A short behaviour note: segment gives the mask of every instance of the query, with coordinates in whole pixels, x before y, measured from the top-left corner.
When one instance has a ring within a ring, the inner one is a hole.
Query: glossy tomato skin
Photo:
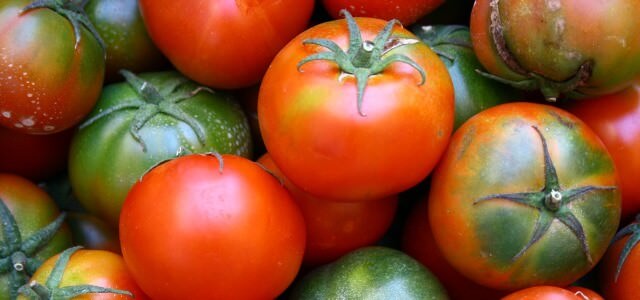
[[[397,19],[405,26],[412,24],[421,17],[434,10],[445,2],[444,0],[353,0],[322,0],[324,7],[334,19],[338,19],[342,17],[340,13],[341,9],[346,9],[353,15],[359,17],[366,17],[377,18],[386,20]]]
[[[468,120],[455,134],[447,151],[433,175],[429,201],[429,219],[437,245],[454,268],[476,282],[496,289],[513,290],[534,285],[568,285],[587,273],[602,257],[618,226],[620,213],[620,195],[613,161],[597,135],[576,117],[559,108],[535,103],[516,102],[496,106],[480,113]]]
[[[602,297],[592,292],[591,297],[580,291],[571,291],[560,287],[552,286],[533,286],[535,287],[526,288],[510,294],[501,300],[602,300]]]
[[[80,122],[86,116],[97,101],[103,83],[105,63],[103,50],[95,38],[83,26],[81,39],[76,50],[74,32],[68,20],[50,9],[37,9],[20,14],[21,9],[32,2],[28,0],[11,0],[0,3],[0,76],[0,125],[25,133],[36,134],[48,134],[62,131]]]
[[[179,1],[167,0],[140,0],[139,4],[142,15],[152,40],[178,70],[197,82],[216,88],[230,89],[250,86],[259,82],[273,57],[290,39],[305,29],[310,18],[314,4],[313,0],[260,1],[254,0]]]
[[[109,251],[98,250],[81,249],[72,254],[63,274],[59,287],[75,286],[80,285],[91,285],[127,291],[133,294],[135,300],[145,300],[150,299],[140,289],[134,280],[126,266],[122,256]],[[60,256],[59,254],[47,259],[34,274],[31,279],[43,285],[45,284]],[[76,297],[73,299],[104,300],[131,299],[130,297],[122,295],[107,293],[91,293]],[[17,298],[23,300],[28,298],[21,296]]]
[[[212,156],[194,154],[171,160],[153,169],[133,186],[124,204],[120,220],[120,236],[123,256],[135,279],[143,290],[153,299],[184,299],[186,294],[191,299],[273,299],[285,290],[293,280],[301,264],[305,245],[305,227],[304,220],[295,202],[278,180],[252,161],[234,155],[221,155],[224,166],[221,171],[218,159]]]
[[[135,73],[154,71],[164,68],[168,63],[162,54],[152,42],[147,32],[138,8],[138,0],[90,0],[86,6],[85,10],[89,18],[96,28],[104,42],[106,46],[106,67],[105,82],[115,82],[123,78],[117,73],[121,69],[126,69]]]
[[[415,204],[408,217],[402,235],[402,251],[414,258],[430,270],[439,280],[447,291],[451,299],[493,300],[498,299],[507,294],[506,292],[492,289],[476,283],[464,276],[450,265],[436,243],[429,223],[427,197],[425,196]]]
[[[407,64],[394,63],[381,73],[369,77],[363,96],[361,112],[366,116],[359,114],[357,103],[357,89],[353,76],[344,76],[334,62],[316,61],[306,63],[298,71],[296,66],[303,58],[325,50],[315,45],[302,45],[303,40],[313,38],[325,38],[335,42],[345,50],[349,40],[346,20],[336,20],[314,26],[292,40],[275,58],[264,78],[259,92],[258,115],[261,132],[268,152],[285,175],[296,185],[310,194],[331,199],[357,201],[378,199],[399,193],[417,184],[429,174],[447,145],[452,129],[454,113],[453,87],[445,66],[429,48],[410,32],[398,26],[393,29],[391,39],[406,39],[418,42],[391,49],[386,55],[404,54],[423,67],[427,75],[425,83],[420,85],[420,74]],[[365,40],[373,40],[386,23],[380,19],[355,18]]]
[[[632,0],[598,1],[569,0],[551,1],[536,0],[514,1],[479,0],[475,2],[470,21],[471,32],[474,49],[480,61],[489,72],[505,79],[519,81],[534,73],[557,83],[569,80],[577,73],[581,66],[591,60],[591,75],[581,84],[574,87],[578,97],[602,95],[621,90],[629,85],[640,69],[640,21],[637,17],[640,13],[640,3]],[[503,33],[504,46],[513,58],[513,64],[519,65],[522,70],[505,61],[493,38],[492,28],[501,28],[493,31]]]
[[[640,153],[636,150],[640,149],[640,80],[630,87],[620,92],[589,99],[583,99],[577,102],[573,102],[566,108],[578,117],[595,131],[608,149],[615,163],[616,169],[619,175],[622,198],[622,218],[625,223],[631,221],[634,215],[640,213],[640,186],[637,181],[640,176]]]
[[[52,198],[36,185],[30,181],[22,177],[10,174],[0,173],[0,201],[3,201],[13,216],[18,226],[21,237],[23,242],[35,233],[51,223],[61,214]],[[58,253],[71,246],[71,235],[68,227],[63,224],[61,228],[55,234],[50,242],[36,252],[34,257],[42,261]],[[10,278],[10,273],[4,270],[0,277],[0,299],[4,300],[9,298],[10,293],[8,289]],[[1,237],[0,244],[6,246],[3,233]],[[3,252],[2,259],[7,254]]]
[[[71,140],[74,132],[73,128],[58,133],[45,135],[35,135],[23,133],[8,128],[0,127],[0,168],[0,172],[5,173],[10,173],[22,176],[35,181],[48,179],[64,170],[67,164],[67,158]]]
[[[113,228],[117,227],[121,206],[131,186],[150,168],[163,160],[172,158],[183,153],[203,153],[207,152],[230,153],[250,157],[252,148],[250,131],[247,119],[241,108],[229,94],[222,92],[213,92],[201,91],[176,104],[189,116],[193,118],[204,134],[204,144],[198,137],[194,129],[178,119],[163,113],[156,114],[141,127],[139,134],[147,149],[131,135],[131,128],[135,126],[138,115],[142,113],[143,109],[127,109],[117,111],[77,131],[72,140],[69,155],[69,178],[75,194],[86,209],[109,223]],[[129,83],[117,83],[106,86],[94,110],[90,113],[89,118],[114,107],[143,99]],[[176,72],[141,73],[139,77],[160,89],[170,85],[172,81],[186,79]],[[180,87],[190,91],[198,90],[198,85],[192,82],[186,82]]]
[[[623,250],[629,241],[630,236],[626,236],[612,243],[602,260],[602,264],[599,275],[602,292],[606,300],[628,300],[637,299],[640,294],[640,283],[638,279],[640,275],[640,248],[636,244],[630,251],[624,262],[616,280],[616,270]]]
[[[280,171],[268,154],[265,154],[257,161],[283,181],[286,188],[291,194],[300,208],[304,217],[307,230],[307,235],[306,247],[303,262],[304,266],[317,266],[331,262],[348,253],[361,247],[372,245],[382,237],[392,224],[398,204],[398,197],[394,196],[374,201],[354,202],[338,202],[312,196],[306,193],[291,183]]]

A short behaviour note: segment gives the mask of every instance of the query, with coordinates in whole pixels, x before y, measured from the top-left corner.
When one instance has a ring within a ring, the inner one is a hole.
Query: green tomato
[[[202,153],[211,152],[235,154],[246,157],[251,157],[251,136],[247,118],[240,106],[227,94],[200,87],[176,72],[149,73],[136,76],[129,72],[122,72],[128,82],[109,85],[105,87],[97,105],[75,135],[71,145],[68,170],[71,185],[78,199],[87,209],[117,228],[121,206],[131,186],[149,169],[161,162],[186,153]]]
[[[405,299],[444,300],[448,299],[446,292],[436,277],[431,274],[424,266],[409,256],[398,250],[384,247],[366,247],[352,252],[333,262],[317,269],[310,273],[294,286],[291,296],[292,299]]]

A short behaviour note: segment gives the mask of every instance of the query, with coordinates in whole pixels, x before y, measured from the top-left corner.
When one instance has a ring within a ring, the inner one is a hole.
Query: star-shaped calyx
[[[532,238],[512,259],[515,260],[522,256],[531,246],[543,237],[550,227],[553,221],[557,220],[569,228],[581,244],[582,250],[589,263],[593,262],[589,248],[583,228],[580,222],[573,213],[568,206],[572,202],[581,198],[582,195],[590,192],[606,190],[615,190],[616,186],[594,186],[590,185],[569,189],[562,188],[552,160],[550,156],[546,140],[542,133],[536,126],[532,126],[542,142],[544,163],[544,186],[540,191],[534,192],[527,192],[496,194],[488,195],[475,200],[474,205],[495,199],[502,199],[528,206],[539,211],[539,216],[536,222]]]
[[[206,141],[205,131],[195,118],[184,112],[178,104],[182,101],[190,98],[202,91],[214,92],[207,87],[198,87],[194,89],[186,88],[184,84],[190,81],[188,79],[180,76],[170,79],[161,86],[157,87],[145,80],[126,70],[119,71],[125,78],[127,82],[137,93],[136,97],[122,100],[122,103],[113,106],[89,118],[78,127],[81,129],[87,127],[101,119],[121,110],[136,109],[135,115],[130,128],[130,132],[132,136],[141,146],[143,151],[146,152],[146,145],[139,132],[149,120],[158,114],[162,114],[167,115],[185,123],[194,131],[200,143],[204,145]]]
[[[41,284],[36,281],[32,281],[19,288],[19,293],[31,300],[69,300],[81,295],[96,293],[106,293],[126,295],[133,298],[133,294],[128,291],[102,287],[93,285],[80,285],[59,287],[65,270],[72,255],[82,247],[78,246],[67,249],[61,253],[44,285]]]
[[[619,240],[628,235],[630,236],[621,252],[617,265],[615,274],[614,281],[617,281],[622,268],[628,256],[633,249],[640,241],[640,213],[636,217],[634,222],[621,229],[613,238],[613,242]]]
[[[395,25],[400,25],[399,21],[395,20],[389,21],[373,41],[363,40],[360,30],[351,14],[346,10],[340,11],[345,17],[348,25],[349,33],[349,45],[346,53],[334,42],[328,39],[305,39],[302,44],[313,44],[321,46],[328,49],[330,51],[313,54],[308,56],[299,62],[297,66],[299,71],[303,65],[311,61],[318,60],[326,60],[336,63],[343,74],[353,75],[356,79],[357,93],[357,107],[358,113],[362,116],[367,116],[362,110],[362,105],[363,97],[368,80],[370,76],[378,74],[385,70],[389,65],[395,62],[400,62],[408,64],[421,74],[421,79],[419,85],[424,84],[426,76],[424,69],[410,58],[408,56],[401,54],[386,55],[390,50],[402,46],[421,42],[416,39],[407,39],[391,38],[392,31]]]
[[[36,258],[36,254],[49,243],[60,227],[63,223],[65,215],[64,212],[51,223],[37,231],[27,238],[23,239],[16,221],[14,217],[2,199],[0,199],[0,220],[2,224],[3,239],[0,243],[0,275],[9,274],[10,290],[10,298],[15,299],[19,287],[26,283],[28,279],[42,263],[41,259]]]
[[[36,0],[22,9],[21,14],[31,10],[39,8],[49,8],[69,20],[73,28],[75,37],[75,43],[74,48],[77,49],[81,39],[81,29],[83,25],[98,42],[102,49],[106,49],[104,42],[98,32],[89,19],[84,9],[85,6],[88,2],[88,0]]]

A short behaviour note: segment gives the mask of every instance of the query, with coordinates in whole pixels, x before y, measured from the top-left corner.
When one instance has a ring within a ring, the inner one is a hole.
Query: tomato
[[[6,128],[0,126],[0,168],[0,172],[10,173],[26,177],[31,180],[43,180],[48,179],[61,172],[66,168],[69,148],[74,129],[69,129],[58,133],[47,135],[35,135],[27,134]]]
[[[640,137],[640,80],[631,87],[620,92],[612,94],[570,103],[568,110],[580,118],[598,134],[610,153],[615,163],[616,169],[619,175],[622,198],[622,219],[626,222],[630,221],[634,215],[640,213],[640,185],[637,184],[637,180],[640,176]]]
[[[127,82],[109,85],[105,88],[97,105],[73,138],[69,155],[69,177],[74,193],[87,210],[102,218],[116,228],[121,207],[127,193],[136,180],[150,168],[161,161],[186,153],[202,153],[207,152],[230,153],[249,157],[252,149],[250,131],[247,119],[240,106],[227,93],[203,89],[176,72],[143,73],[140,77],[127,72]]]
[[[573,291],[559,287],[551,286],[535,286],[520,290],[501,299],[504,300],[602,300],[603,298],[591,291],[586,292],[581,290]]]
[[[604,298],[594,291],[585,287],[577,286],[571,286],[564,288],[574,293],[577,297],[578,295],[580,300],[604,300]]]
[[[314,0],[286,0],[278,1],[232,0],[201,1],[191,0],[176,1],[172,0],[139,0],[139,6],[145,23],[152,40],[178,70],[197,82],[213,87],[227,89],[245,87],[258,83],[275,55],[290,39],[305,29],[312,13]]]
[[[21,294],[18,299],[72,299],[80,298],[85,299],[105,300],[128,299],[144,300],[149,299],[139,288],[130,274],[121,256],[108,251],[98,250],[81,250],[79,246],[65,250],[61,253],[50,258],[43,263],[33,275],[29,284],[21,288]]]
[[[124,203],[120,220],[120,237],[123,256],[137,283],[152,299],[273,299],[285,290],[293,280],[300,267],[305,246],[305,225],[302,214],[292,198],[279,181],[254,162],[238,156],[223,155],[219,158],[206,155],[193,154],[174,159],[158,166],[147,173],[133,186]]]
[[[306,246],[303,263],[308,266],[315,266],[328,263],[358,248],[372,245],[382,237],[389,228],[393,220],[398,204],[397,196],[372,201],[358,202],[336,202],[310,195],[294,185],[283,175],[267,153],[257,161],[277,176],[282,179],[286,188],[292,195],[300,208],[305,219],[307,236]]]
[[[600,281],[603,294],[607,300],[627,300],[637,299],[640,294],[640,282],[638,279],[640,275],[640,248],[637,243],[640,239],[640,217],[636,216],[636,220],[630,224],[622,228],[616,235],[614,241],[607,251],[602,261],[600,272]]]
[[[384,247],[366,247],[354,251],[327,265],[318,268],[304,277],[293,286],[291,299],[417,299],[444,300],[448,299],[446,292],[437,279],[423,266],[418,262],[400,251]]]
[[[89,31],[86,26],[75,27],[81,35],[74,34],[74,29],[69,20],[51,9],[36,8],[20,13],[31,2],[27,0],[9,0],[0,2],[0,82],[0,125],[25,133],[38,134],[48,134],[62,131],[80,122],[86,116],[97,101],[103,83],[104,71],[104,52],[99,42]],[[71,10],[74,16],[80,16],[81,8],[75,7],[72,0],[64,1],[51,0],[49,4],[56,7],[58,11]]]
[[[259,93],[258,114],[260,128],[267,151],[286,177],[303,190],[315,196],[339,200],[356,201],[379,199],[397,194],[417,184],[428,175],[444,151],[452,131],[454,100],[451,80],[444,65],[433,52],[412,33],[391,22],[368,18],[353,18],[347,14],[347,20],[330,21],[314,26],[295,38],[277,55],[263,79]]]
[[[322,3],[331,16],[336,19],[341,17],[340,11],[344,9],[348,10],[352,15],[359,17],[369,17],[382,19],[386,20],[397,19],[405,26],[412,24],[422,17],[435,9],[444,3],[444,0],[323,0]]]
[[[521,97],[515,89],[480,75],[476,70],[483,69],[472,50],[468,27],[453,25],[448,26],[428,25],[415,27],[411,30],[436,52],[447,67],[453,83],[455,98],[455,110],[454,130],[470,117],[485,109],[508,101],[517,99]]]
[[[494,290],[475,283],[458,272],[447,262],[442,252],[437,246],[429,223],[427,207],[428,208],[427,197],[423,197],[414,206],[406,220],[405,226],[402,235],[402,251],[409,255],[421,263],[431,271],[439,280],[445,288],[452,299],[496,300],[507,294],[503,291]]]
[[[0,235],[0,259],[3,263],[0,269],[0,299],[15,299],[19,287],[26,283],[28,279],[43,261],[66,248],[71,246],[71,238],[69,230],[63,222],[64,218],[60,213],[53,200],[35,184],[19,176],[8,174],[0,174],[0,227],[3,231]]]
[[[138,8],[138,1],[134,0],[90,0],[85,8],[87,15],[104,41],[106,48],[106,68],[105,81],[114,82],[122,78],[118,73],[120,69],[126,69],[135,73],[159,70],[167,65],[166,60],[162,54],[152,42],[147,32]]]
[[[609,1],[591,0],[535,0],[517,1],[477,0],[474,6],[470,21],[471,33],[474,49],[480,61],[494,78],[524,89],[540,90],[549,101],[554,101],[560,96],[579,97],[601,95],[618,91],[630,85],[632,81],[640,73],[640,18],[640,2],[633,0],[613,0]]]
[[[614,164],[605,147],[595,133],[576,117],[558,108],[542,104],[520,102],[499,105],[481,112],[467,121],[454,135],[447,151],[433,175],[429,197],[429,220],[437,245],[454,268],[477,283],[496,289],[513,290],[536,285],[568,285],[590,271],[603,255],[617,228],[620,217],[620,196]]]

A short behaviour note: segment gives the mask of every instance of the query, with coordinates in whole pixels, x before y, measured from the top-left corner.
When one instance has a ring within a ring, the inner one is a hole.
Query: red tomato
[[[565,288],[565,289],[570,291],[574,293],[575,295],[580,297],[581,300],[604,300],[604,298],[594,291],[590,289],[584,287],[578,286],[570,286]]]
[[[265,145],[272,158],[290,181],[307,192],[320,197],[351,201],[372,200],[394,195],[417,184],[428,175],[444,151],[452,130],[454,114],[453,86],[446,67],[434,53],[412,33],[394,24],[371,18],[349,18],[320,24],[309,29],[290,42],[273,61],[261,84],[258,102],[258,118]],[[312,58],[330,58],[335,56],[335,60],[308,60]],[[375,47],[367,42],[376,39]],[[427,73],[426,78],[421,77],[421,71]],[[404,56],[404,61],[393,60]],[[350,26],[353,34],[350,41]]]
[[[71,248],[46,260],[31,277],[31,282],[37,283],[56,295],[62,294],[64,289],[69,289],[74,286],[81,286],[86,285],[129,292],[133,297],[112,293],[84,293],[72,299],[107,300],[128,299],[147,300],[148,298],[140,289],[132,277],[120,255],[105,250],[77,250],[77,248]],[[63,261],[63,256],[69,261],[63,266],[62,273],[55,269],[59,261]],[[18,299],[22,300],[31,299],[21,295]]]
[[[259,81],[276,53],[294,36],[305,29],[310,18],[314,4],[313,0],[293,0],[271,1],[245,0],[214,0],[210,1],[188,0],[177,1],[173,0],[140,0],[139,3],[144,22],[153,41],[179,71],[194,80],[212,87],[229,89],[249,86]]]
[[[637,243],[640,239],[640,224],[637,216],[636,221],[620,230],[616,236],[616,240],[610,246],[602,260],[599,277],[602,290],[607,300],[634,300],[640,298],[640,248]]]
[[[0,127],[0,160],[0,172],[11,173],[26,177],[32,180],[42,180],[47,179],[66,168],[69,148],[74,129],[64,130],[66,131],[48,135],[33,135],[20,132],[2,127]]]
[[[366,246],[372,245],[382,237],[388,229],[394,218],[398,202],[397,196],[372,201],[360,202],[336,202],[312,196],[306,193],[285,178],[267,153],[257,161],[284,181],[284,185],[294,198],[299,206],[305,219],[307,231],[307,240],[303,263],[308,266],[315,266],[331,262],[351,251]]]
[[[576,291],[553,286],[533,286],[535,287],[526,288],[513,293],[501,299],[504,300],[601,300],[604,299],[594,292],[584,288]]]
[[[412,24],[421,17],[427,14],[435,9],[445,2],[444,0],[323,0],[324,6],[329,13],[334,18],[340,18],[340,10],[347,9],[352,15],[360,17],[370,17],[388,20],[393,19],[397,19],[405,26]]]
[[[76,36],[69,19],[48,8],[39,8],[20,12],[34,0],[5,0],[0,3],[0,125],[25,133],[38,134],[50,134],[72,127],[88,114],[98,99],[103,82],[105,66],[104,52],[97,40],[83,24],[79,28],[80,35]],[[87,1],[64,1],[66,6],[73,7]],[[76,9],[72,15],[78,15],[81,8]]]
[[[628,222],[635,215],[640,213],[640,185],[637,180],[640,176],[640,127],[640,80],[633,85],[633,86],[618,93],[572,102],[568,109],[593,129],[603,142],[613,158],[620,181],[620,188],[622,196],[622,219]]]
[[[136,281],[150,297],[157,300],[170,299],[273,299],[285,290],[293,280],[301,265],[305,244],[305,226],[303,218],[296,204],[284,187],[276,179],[257,164],[244,158],[230,155],[222,155],[223,169],[218,159],[212,156],[194,154],[177,158],[156,167],[145,175],[133,186],[124,203],[120,218],[120,237],[123,256]]]

